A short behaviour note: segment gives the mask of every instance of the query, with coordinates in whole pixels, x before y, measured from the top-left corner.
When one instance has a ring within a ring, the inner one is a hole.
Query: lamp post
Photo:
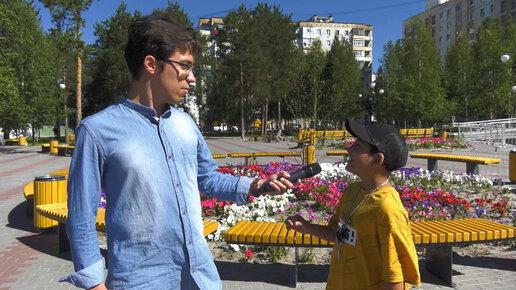
[[[67,98],[64,98],[64,103],[65,129],[65,140],[66,144],[69,144],[68,124],[68,120],[67,103]],[[62,82],[60,82],[59,86],[60,90],[64,92],[66,88],[65,79],[63,79]],[[58,131],[60,129],[58,124]],[[59,125],[59,122],[58,123]]]
[[[509,54],[507,53],[506,53],[501,56],[501,61],[504,63],[508,63],[511,58]],[[516,60],[515,60],[512,65],[512,73],[515,74],[516,74]],[[511,89],[511,93],[516,93],[516,85],[512,85]],[[516,52],[516,51],[511,51],[512,53]]]

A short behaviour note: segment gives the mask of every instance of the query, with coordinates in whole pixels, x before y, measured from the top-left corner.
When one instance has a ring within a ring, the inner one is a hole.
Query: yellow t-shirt
[[[392,187],[384,187],[371,194],[352,215],[348,224],[356,230],[356,242],[354,246],[342,243],[340,251],[341,258],[337,259],[338,251],[338,242],[335,243],[332,253],[328,280],[326,289],[384,289],[384,282],[406,282],[405,288],[409,287],[407,283],[420,286],[420,278],[418,266],[418,260],[412,237],[407,213],[400,200],[398,192]],[[335,214],[328,223],[336,233],[339,219],[344,220],[356,193],[360,190],[351,211],[367,196],[368,192],[361,189],[361,183],[354,183],[345,188]]]

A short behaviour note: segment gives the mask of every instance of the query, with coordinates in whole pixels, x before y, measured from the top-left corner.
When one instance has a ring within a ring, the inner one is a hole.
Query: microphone
[[[290,174],[290,178],[288,178],[289,181],[293,183],[299,179],[302,179],[314,176],[321,172],[321,167],[319,163],[313,163],[307,165],[296,171]],[[269,192],[274,190],[269,184],[270,180],[266,182],[258,189],[258,193],[262,193]]]

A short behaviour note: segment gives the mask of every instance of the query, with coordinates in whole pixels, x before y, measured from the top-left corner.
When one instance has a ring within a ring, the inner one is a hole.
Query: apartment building
[[[359,64],[362,71],[362,82],[369,87],[371,81],[373,52],[372,54],[373,43],[372,26],[363,24],[347,23],[335,22],[332,16],[322,17],[315,15],[308,20],[299,22],[297,32],[298,36],[297,41],[297,46],[303,49],[304,52],[308,52],[313,44],[314,40],[319,39],[325,51],[329,51],[335,38],[350,42],[353,46],[353,50],[355,57]]]
[[[499,18],[504,25],[508,21],[516,21],[516,0],[426,0],[426,6],[425,11],[404,21],[403,26],[404,35],[410,30],[409,23],[416,19],[422,20],[429,29],[432,37],[435,41],[436,45],[440,52],[441,59],[445,58],[451,46],[458,37],[463,34],[467,34],[471,40],[475,39],[479,28],[483,21],[488,17]]]

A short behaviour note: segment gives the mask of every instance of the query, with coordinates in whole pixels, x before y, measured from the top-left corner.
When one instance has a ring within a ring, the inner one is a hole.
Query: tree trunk
[[[314,104],[313,113],[313,126],[314,130],[316,130],[317,116],[317,99],[318,97],[317,90],[315,90]]]
[[[77,124],[75,125],[79,125],[79,124],[82,119],[82,103],[81,99],[82,95],[81,96],[82,76],[82,68],[81,51],[78,46],[77,65],[77,77],[76,98],[76,104],[77,112],[76,110],[77,118]],[[77,39],[80,40],[81,38],[81,26],[80,19],[81,19],[80,15],[81,13],[79,9],[77,12],[78,14],[76,26],[77,31]]]
[[[281,110],[281,101],[278,101],[278,126],[279,124],[280,128],[284,129],[282,127]]]
[[[240,65],[240,108],[241,128],[241,139],[244,139],[245,137],[245,121],[244,102],[244,81],[243,66],[241,62]]]

